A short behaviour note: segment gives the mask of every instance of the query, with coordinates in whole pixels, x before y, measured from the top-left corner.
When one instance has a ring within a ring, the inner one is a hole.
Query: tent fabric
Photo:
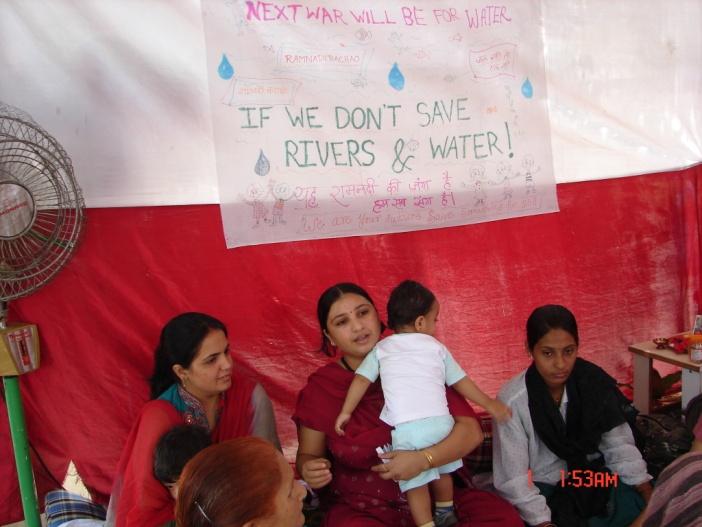
[[[87,203],[92,207],[136,206],[217,203],[220,195],[214,148],[212,104],[222,96],[210,95],[202,6],[210,3],[199,0],[106,0],[18,1],[0,1],[0,47],[3,67],[0,82],[0,100],[24,110],[56,138],[70,155]],[[699,30],[702,6],[700,0],[678,0],[672,9],[670,0],[542,0],[540,21],[528,21],[530,33],[540,33],[543,39],[550,127],[550,138],[556,182],[563,183],[674,170],[702,161],[702,34]],[[460,49],[476,51],[503,40],[500,24],[462,32],[458,22],[436,24],[426,1],[416,4],[425,11],[427,27],[396,26],[398,37],[405,35],[398,57],[411,84],[424,75],[439,75],[443,64],[454,64],[442,53],[440,41],[460,35]],[[293,43],[296,25],[280,26],[272,22],[247,24],[246,33],[268,26],[276,38],[261,37],[260,45],[272,45],[278,54]],[[339,39],[333,24],[303,23],[320,52]],[[241,77],[256,53],[233,44],[226,46],[236,71],[232,81]],[[410,57],[423,48],[437,65],[436,73],[405,70],[404,63],[421,64]],[[473,102],[477,85],[464,75],[467,65],[450,68]],[[534,58],[520,42],[515,71],[531,71]],[[421,46],[413,34],[441,30],[434,46]],[[400,7],[394,2],[370,2],[366,7],[380,13],[385,6],[394,17]],[[373,59],[378,60],[380,34],[369,25],[372,36],[361,48],[375,48]],[[336,6],[345,11],[353,2],[300,2],[307,6]],[[404,122],[402,134],[413,135],[418,131]],[[298,171],[290,171],[284,180],[297,179]],[[507,12],[522,2],[505,2]],[[238,2],[227,0],[232,15]],[[318,74],[335,75],[336,67]],[[544,88],[535,83],[534,95]]]
[[[560,213],[428,231],[225,249],[218,206],[207,205],[89,210],[85,236],[74,257],[56,279],[34,295],[11,303],[11,319],[37,323],[43,348],[41,369],[20,378],[30,440],[46,467],[34,466],[42,495],[52,484],[49,475],[61,482],[71,459],[88,487],[104,499],[109,491],[123,443],[148,393],[147,381],[160,328],[171,317],[187,309],[208,312],[226,322],[237,367],[259,378],[274,402],[282,442],[289,456],[295,452],[295,429],[290,419],[296,395],[310,373],[328,360],[318,351],[320,336],[315,314],[316,300],[323,289],[337,281],[355,281],[370,291],[383,315],[389,290],[405,277],[419,280],[433,290],[442,305],[438,335],[483,389],[491,394],[529,362],[523,346],[525,320],[535,305],[560,302],[573,310],[580,324],[581,356],[599,364],[620,381],[631,381],[632,369],[627,344],[686,329],[699,309],[702,208],[702,165],[676,172],[558,185]],[[5,409],[0,416],[0,525],[22,516],[13,464]]]

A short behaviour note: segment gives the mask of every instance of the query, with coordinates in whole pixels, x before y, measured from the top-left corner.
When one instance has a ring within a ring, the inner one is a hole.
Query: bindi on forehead
[[[363,303],[358,305],[357,305],[350,309],[351,310],[341,312],[339,313],[331,313],[331,321],[340,317],[352,315],[357,311],[360,309],[370,306],[370,304],[368,303]]]

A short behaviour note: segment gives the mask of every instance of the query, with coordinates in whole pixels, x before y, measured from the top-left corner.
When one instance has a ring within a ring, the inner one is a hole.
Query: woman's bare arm
[[[300,475],[309,485],[313,489],[318,489],[328,484],[332,479],[330,461],[325,457],[326,453],[326,437],[324,433],[304,426],[298,426],[298,437],[299,445],[296,457],[296,467]]]
[[[392,451],[382,456],[390,461],[384,464],[375,465],[372,470],[379,473],[382,479],[406,480],[410,479],[431,466],[437,467],[461,458],[476,448],[483,441],[484,435],[476,418],[465,416],[454,416],[456,422],[450,434],[436,445],[417,451]]]

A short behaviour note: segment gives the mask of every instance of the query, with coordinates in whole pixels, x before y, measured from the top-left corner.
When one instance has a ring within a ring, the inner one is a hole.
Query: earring
[[[332,347],[336,347],[336,344],[327,332],[325,329],[324,334],[324,336],[327,340],[330,346],[331,345]]]

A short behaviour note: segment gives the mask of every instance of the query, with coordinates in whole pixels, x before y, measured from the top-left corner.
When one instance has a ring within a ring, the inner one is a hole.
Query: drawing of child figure
[[[255,221],[254,228],[259,226],[261,220],[267,222],[268,209],[263,201],[267,193],[265,189],[261,185],[254,183],[248,187],[247,192],[248,198],[244,198],[245,202],[253,207],[253,218]]]
[[[528,195],[536,193],[536,188],[534,180],[534,174],[540,169],[537,167],[535,167],[535,161],[531,155],[526,155],[522,161],[522,166],[525,171],[525,180],[526,194]]]
[[[481,164],[470,168],[470,176],[473,181],[473,187],[474,201],[473,206],[476,207],[485,205],[487,195],[483,187],[483,182],[485,178],[485,169]]]
[[[453,428],[454,421],[448,410],[446,395],[446,385],[452,386],[459,394],[485,408],[496,420],[505,421],[512,415],[509,407],[483,393],[461,368],[444,345],[433,337],[438,319],[440,305],[432,292],[417,282],[406,279],[392,291],[388,303],[388,324],[396,333],[380,341],[358,367],[335,425],[336,432],[341,435],[353,412],[370,385],[380,376],[385,402],[380,418],[393,427],[392,436],[393,450],[422,450],[431,467],[412,479],[399,482],[400,489],[406,493],[413,519],[418,526],[453,526],[457,521],[453,508],[453,485],[450,473],[462,466],[461,459],[439,467],[433,467],[430,447],[445,438]],[[433,516],[428,484],[433,492],[436,507]]]
[[[510,165],[504,162],[500,162],[496,168],[496,172],[498,177],[497,181],[491,181],[491,185],[503,185],[503,200],[508,201],[512,199],[513,195],[513,189],[510,180],[514,177],[511,173],[512,169]]]
[[[275,183],[271,182],[270,190],[275,200],[272,209],[272,225],[284,224],[287,222],[283,219],[283,215],[285,202],[293,196],[294,190],[291,186],[284,182]]]

